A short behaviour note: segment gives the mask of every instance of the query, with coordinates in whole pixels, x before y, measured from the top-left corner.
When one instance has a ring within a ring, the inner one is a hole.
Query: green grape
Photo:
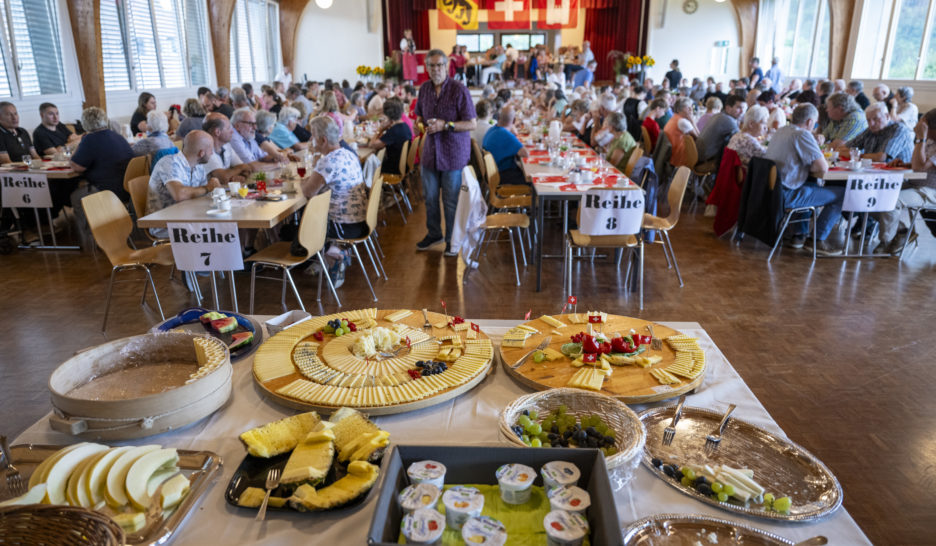
[[[344,333],[343,327],[342,329],[336,329],[335,332],[334,331],[336,337],[339,337],[343,335]]]
[[[683,466],[681,470],[684,477],[688,478],[690,480],[694,480],[695,478],[695,473],[691,468],[687,466]]]
[[[522,442],[527,445],[530,445],[530,439],[528,435],[524,434],[521,438]]]
[[[335,329],[329,325],[326,324],[326,325],[322,327],[322,331],[325,333],[334,333]]]
[[[711,488],[713,492],[718,493],[722,492],[723,490],[723,486],[719,481],[718,483],[717,481],[712,483]]]
[[[525,428],[532,424],[532,423],[531,419],[527,416],[526,415],[522,415],[518,418],[517,423],[520,425]]]
[[[538,435],[538,437],[544,444],[549,443],[549,440],[548,433],[545,431]]]
[[[538,417],[538,412],[537,412],[534,410],[530,410],[529,412],[529,416],[531,420],[536,420]]]
[[[529,427],[527,427],[527,431],[533,436],[537,436],[542,433],[543,429],[543,427],[538,423],[534,423]]]
[[[693,480],[692,480],[686,476],[684,476],[681,480],[682,485],[689,487],[691,487],[693,483]]]
[[[545,354],[541,351],[536,351],[533,356],[533,359],[535,363],[542,363],[545,358]]]
[[[531,447],[542,447],[542,441],[537,437],[531,439],[530,444]]]
[[[612,446],[606,448],[606,456],[610,456],[616,454],[618,451],[616,447]]]
[[[722,491],[717,493],[717,499],[721,502],[726,502],[728,499],[728,495]]]
[[[565,406],[564,404],[559,406],[558,410],[557,410],[559,414],[564,414],[566,413],[568,409],[566,405]]]
[[[776,511],[785,513],[789,511],[792,504],[791,498],[785,496],[777,499],[773,502],[773,507]]]
[[[735,493],[735,491],[734,487],[730,484],[723,484],[723,488],[722,490],[726,495],[731,496]]]
[[[349,334],[350,332],[350,328],[347,326],[343,326],[342,329],[344,334]]]
[[[348,321],[346,319],[342,319],[341,322],[342,327],[347,327],[348,325]]]
[[[774,495],[770,493],[766,493],[763,497],[764,505],[768,505],[768,506],[772,504],[774,500]]]

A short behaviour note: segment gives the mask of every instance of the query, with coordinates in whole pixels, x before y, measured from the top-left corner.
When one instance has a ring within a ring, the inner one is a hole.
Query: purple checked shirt
[[[477,118],[468,89],[461,83],[448,77],[443,83],[437,96],[433,83],[429,80],[420,87],[415,113],[425,121],[432,119],[439,119],[445,121],[465,121]],[[445,171],[461,170],[469,162],[471,150],[471,132],[450,132],[445,130],[426,137],[420,161],[423,167],[434,170]]]

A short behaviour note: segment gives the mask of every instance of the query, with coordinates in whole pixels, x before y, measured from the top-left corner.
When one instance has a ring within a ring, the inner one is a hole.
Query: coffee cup
[[[237,196],[240,188],[241,187],[241,183],[239,182],[233,181],[228,183],[228,188],[230,193],[232,197]]]

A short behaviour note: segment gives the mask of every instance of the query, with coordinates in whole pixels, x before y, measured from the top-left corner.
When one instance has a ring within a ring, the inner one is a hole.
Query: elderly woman
[[[912,131],[918,122],[919,112],[917,105],[911,102],[914,95],[913,87],[905,86],[897,89],[891,107],[892,114],[890,116],[892,120],[903,123],[906,127]]]
[[[589,102],[584,100],[578,99],[573,102],[570,108],[570,112],[563,117],[563,130],[574,134],[585,142],[590,142],[593,121],[589,109]]]
[[[123,187],[123,178],[127,165],[134,155],[126,139],[111,128],[106,112],[98,107],[89,107],[82,112],[81,119],[82,126],[86,132],[71,159],[71,168],[82,175],[89,185],[88,192],[107,190],[113,191],[122,201],[128,201],[130,197]],[[81,211],[79,191],[72,195],[73,206],[77,214]]]
[[[152,110],[147,115],[146,121],[147,131],[147,136],[133,144],[132,149],[135,156],[139,156],[154,153],[160,150],[171,148],[173,145],[167,134],[169,126],[168,119],[163,112]]]
[[[367,113],[365,103],[366,94],[362,91],[356,91],[352,93],[350,101],[358,119],[361,120],[367,117]]]
[[[285,149],[302,150],[308,148],[308,143],[300,142],[292,132],[298,123],[299,113],[295,108],[289,107],[283,107],[278,114],[278,123],[276,123],[270,135],[270,140],[280,148]]]
[[[684,97],[676,100],[673,107],[674,113],[663,129],[670,143],[672,150],[670,162],[675,166],[680,166],[684,164],[684,157],[685,149],[683,141],[683,135],[690,135],[698,139],[699,132],[692,117],[692,100]]]
[[[864,113],[867,120],[868,128],[853,139],[844,144],[843,149],[858,148],[864,150],[863,158],[869,158],[877,162],[886,162],[898,160],[904,163],[910,163],[914,147],[912,131],[905,126],[902,122],[894,120],[889,116],[886,104],[881,101],[868,107]]]
[[[190,131],[194,130],[201,129],[204,119],[206,114],[202,105],[196,98],[188,98],[183,105],[183,113],[186,117],[180,124],[176,130],[175,136],[179,139],[183,139]]]
[[[700,132],[703,130],[710,119],[722,111],[723,105],[721,100],[717,97],[711,96],[705,102],[706,111],[699,119],[697,123]]]
[[[327,237],[331,239],[340,238],[356,238],[368,235],[369,229],[366,223],[367,193],[360,162],[356,154],[340,146],[340,132],[337,125],[329,116],[318,116],[311,120],[309,126],[312,149],[321,156],[315,165],[312,175],[301,181],[301,188],[305,196],[309,198],[323,190],[332,190],[328,216],[329,222]],[[343,283],[347,251],[329,268],[329,273],[337,287]]]
[[[620,112],[612,112],[605,117],[603,126],[600,132],[605,132],[610,134],[611,140],[605,145],[604,149],[606,156],[608,162],[623,173],[633,151],[637,147],[637,143],[627,130],[627,122],[625,116]],[[603,140],[601,135],[597,135],[596,140]]]
[[[383,107],[383,113],[385,118],[378,136],[371,140],[367,146],[376,151],[386,148],[385,157],[382,166],[382,173],[401,175],[399,167],[401,153],[404,144],[412,139],[412,133],[408,125],[402,119],[403,103],[396,97],[385,100]]]
[[[258,111],[256,115],[256,131],[254,137],[261,150],[274,157],[279,162],[285,161],[286,157],[281,150],[269,137],[277,124],[277,117],[270,112],[264,111]]]
[[[741,122],[741,130],[733,135],[729,141],[727,148],[736,152],[746,170],[750,161],[753,157],[763,157],[766,152],[766,147],[761,144],[760,140],[767,134],[769,114],[767,107],[755,105],[746,112]]]

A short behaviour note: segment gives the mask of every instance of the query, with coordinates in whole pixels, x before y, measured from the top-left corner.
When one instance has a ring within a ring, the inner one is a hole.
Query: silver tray
[[[842,504],[843,494],[841,486],[830,470],[817,458],[801,446],[734,417],[730,419],[722,435],[722,440],[712,455],[705,455],[704,450],[707,435],[717,428],[723,414],[702,408],[684,407],[671,445],[663,446],[662,439],[664,428],[671,422],[675,405],[644,410],[639,415],[646,427],[647,439],[642,462],[663,481],[687,495],[727,511],[773,520],[794,521],[812,521],[826,516],[837,510]],[[793,502],[789,514],[765,510],[759,505],[750,503],[746,505],[734,500],[722,502],[704,495],[670,478],[651,463],[651,458],[658,458],[667,463],[698,465],[707,463],[726,464],[738,468],[748,468],[754,471],[755,480],[776,497],[789,496]]]
[[[625,546],[649,546],[667,544],[679,544],[699,542],[703,544],[709,544],[705,537],[712,533],[716,534],[718,544],[736,544],[774,546],[791,546],[793,542],[768,532],[739,523],[701,515],[679,514],[661,514],[648,517],[633,523],[624,530],[623,539]]]
[[[222,464],[222,458],[213,452],[184,450],[180,449],[178,466],[184,475],[188,477],[191,483],[189,493],[168,517],[159,524],[146,526],[143,530],[144,534],[128,534],[125,539],[127,544],[149,545],[166,543],[182,524],[190,512],[192,512],[198,501],[218,478]],[[26,480],[41,462],[65,446],[21,444],[10,447],[12,462]],[[10,493],[4,485],[0,490],[0,502],[12,497]],[[5,484],[6,468],[0,472],[0,483]]]

